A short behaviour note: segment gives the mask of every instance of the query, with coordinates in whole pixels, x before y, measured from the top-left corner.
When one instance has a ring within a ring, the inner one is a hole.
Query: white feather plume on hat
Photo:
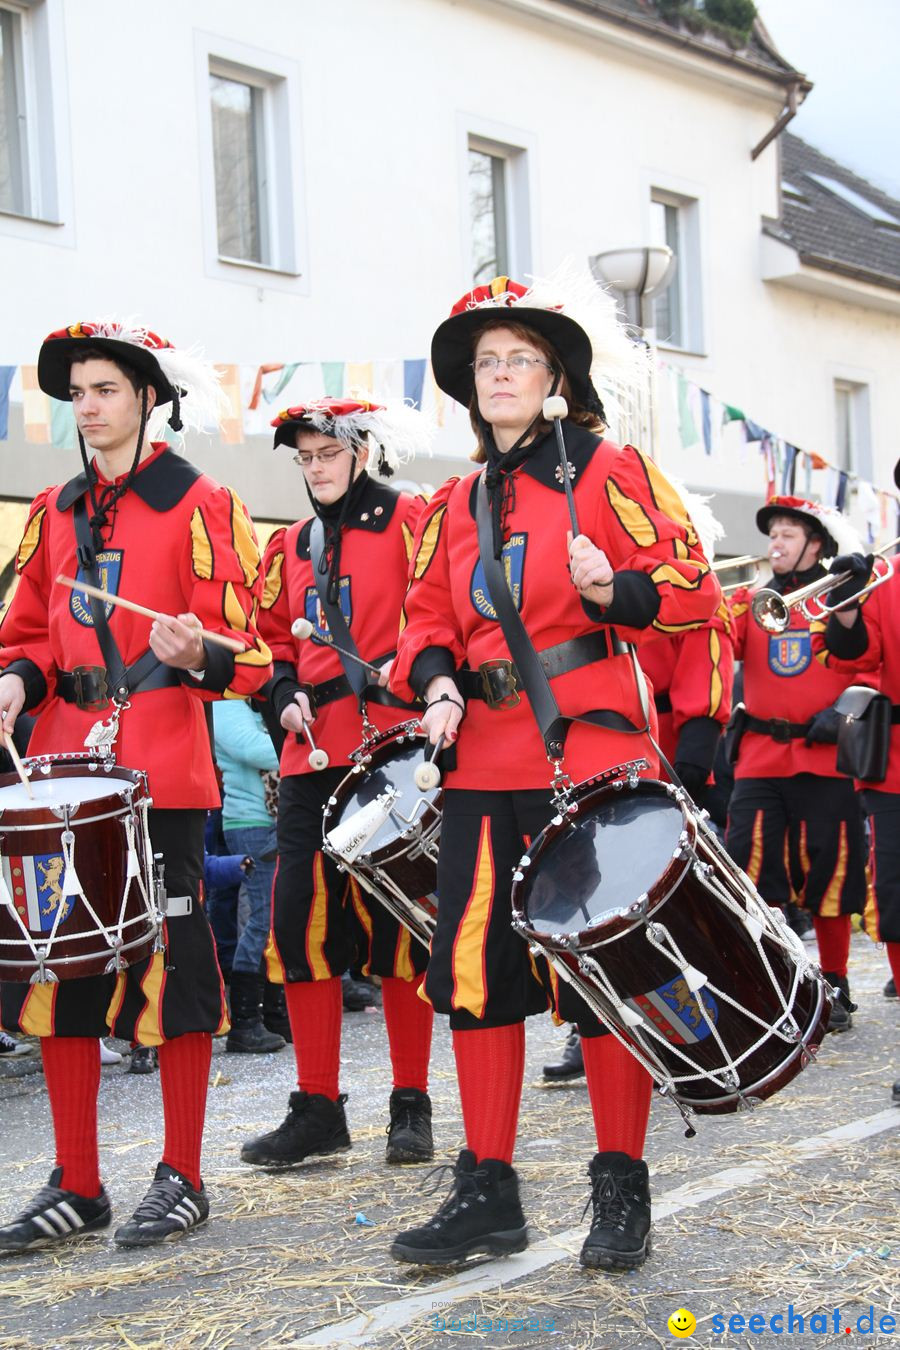
[[[302,419],[319,431],[336,439],[345,448],[354,453],[369,439],[382,451],[385,462],[393,470],[422,454],[430,454],[435,428],[431,417],[416,409],[411,402],[397,399],[364,411],[360,410],[336,415],[325,408],[318,409],[311,405]],[[349,396],[361,402],[370,402],[370,396],[354,392]]]

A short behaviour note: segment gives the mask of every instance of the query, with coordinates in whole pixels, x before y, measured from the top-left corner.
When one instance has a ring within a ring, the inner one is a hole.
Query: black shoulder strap
[[[136,691],[142,682],[162,664],[150,649],[136,662],[126,668],[117,644],[109,626],[105,604],[92,595],[87,597],[96,635],[108,676],[110,690],[122,698]],[[101,588],[101,580],[97,569],[94,542],[87,512],[86,498],[82,495],[74,504],[73,519],[76,538],[78,563],[92,586]]]
[[[310,554],[317,593],[330,631],[337,646],[357,657],[360,656],[339,604],[333,604],[327,594],[327,572],[319,569],[325,552],[325,537],[323,523],[318,517],[313,520],[310,532]],[[362,704],[368,683],[366,667],[353,660],[347,660],[339,650],[338,655],[347,680],[358,702]]]
[[[553,761],[562,757],[568,728],[576,720],[630,734],[645,734],[649,729],[649,713],[645,681],[630,648],[646,724],[637,728],[623,714],[611,709],[594,710],[575,717],[561,715],[545,672],[510,593],[502,562],[494,557],[490,510],[483,473],[477,487],[476,516],[479,551],[487,588],[510,652],[527,694],[549,757]]]

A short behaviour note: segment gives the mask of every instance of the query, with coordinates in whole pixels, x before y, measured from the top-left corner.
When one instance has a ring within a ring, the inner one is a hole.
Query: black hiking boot
[[[593,1205],[591,1228],[582,1248],[580,1262],[585,1268],[630,1269],[643,1264],[650,1251],[651,1210],[647,1164],[621,1152],[596,1153],[589,1166],[591,1193],[584,1212]]]
[[[390,1123],[387,1130],[386,1162],[391,1163],[424,1163],[432,1160],[434,1155],[432,1128],[432,1106],[428,1094],[413,1088],[393,1089],[390,1100]]]
[[[472,1254],[506,1255],[524,1250],[528,1244],[527,1228],[519,1198],[517,1174],[510,1165],[494,1159],[484,1159],[478,1162],[470,1150],[462,1150],[453,1169],[454,1181],[451,1193],[428,1224],[397,1235],[389,1252],[395,1260],[417,1264],[443,1266],[457,1264]],[[435,1170],[441,1174],[449,1165]]]
[[[284,1121],[274,1130],[249,1141],[243,1145],[240,1156],[242,1161],[255,1165],[273,1167],[289,1167],[297,1164],[310,1156],[326,1156],[352,1148],[344,1110],[346,1095],[341,1094],[335,1102],[323,1095],[296,1091],[290,1094],[288,1113]]]

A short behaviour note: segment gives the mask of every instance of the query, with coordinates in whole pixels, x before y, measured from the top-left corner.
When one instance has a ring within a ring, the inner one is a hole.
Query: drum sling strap
[[[487,588],[504,637],[528,698],[550,760],[562,759],[567,733],[572,723],[577,721],[632,735],[650,735],[649,706],[646,683],[631,644],[626,649],[631,657],[645,725],[639,728],[622,714],[610,709],[593,710],[574,716],[561,714],[539,656],[533,645],[511,595],[502,561],[494,557],[490,507],[483,474],[476,492],[476,520],[479,551]]]
[[[325,554],[325,537],[322,520],[315,518],[310,529],[310,554],[317,593],[328,627],[337,646],[359,660],[347,659],[339,649],[336,653],[342,665],[347,688],[338,691],[336,680],[326,682],[328,687],[326,703],[351,692],[355,696],[360,713],[367,701],[385,706],[406,709],[416,706],[402,701],[387,690],[369,681],[365,665],[357,664],[361,657],[339,604],[332,603],[327,592],[327,573],[320,566]],[[392,657],[397,653],[393,652],[388,655]]]
[[[111,695],[123,703],[131,693],[181,684],[177,670],[165,665],[149,650],[130,666],[126,666],[110,629],[104,604],[95,597],[87,596],[96,635],[106,668],[107,696]],[[78,562],[89,583],[102,590],[101,581],[97,567],[94,542],[88,517],[86,500],[83,495],[74,505],[73,512]],[[75,701],[79,683],[76,672],[59,672],[59,689],[66,701]]]

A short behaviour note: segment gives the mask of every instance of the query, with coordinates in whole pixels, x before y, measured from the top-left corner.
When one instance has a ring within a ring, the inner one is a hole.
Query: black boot
[[[543,1078],[554,1081],[561,1081],[585,1075],[585,1070],[580,1035],[577,1029],[572,1025],[560,1061],[556,1063],[544,1065],[543,1070]]]
[[[282,1036],[285,1042],[292,1042],[293,1039],[283,984],[275,984],[266,980],[264,984],[263,1001],[263,1022],[268,1031]]]
[[[345,972],[342,976],[342,995],[343,1009],[348,1012],[363,1011],[367,1008],[378,1006],[378,997],[375,987],[367,980],[363,978],[356,979],[350,972]]]
[[[232,1027],[227,1037],[226,1048],[227,1052],[246,1053],[269,1053],[284,1049],[285,1038],[266,1029],[262,1017],[263,979],[258,973],[233,970],[231,981],[231,1013]]]
[[[843,1032],[852,1028],[852,1013],[856,1007],[850,999],[848,978],[834,973],[824,973],[824,980],[839,991],[832,1004],[826,1034]]]
[[[897,999],[898,995],[895,979],[891,977],[884,986],[883,991],[883,996],[887,999]]]
[[[630,1269],[643,1263],[650,1251],[651,1210],[647,1164],[621,1152],[596,1153],[589,1166],[592,1193],[584,1210],[594,1206],[590,1231],[583,1245],[580,1257],[581,1264],[589,1268]]]
[[[345,1095],[340,1095],[336,1101],[319,1094],[310,1095],[303,1091],[291,1092],[288,1113],[284,1121],[275,1130],[247,1142],[241,1149],[241,1160],[252,1164],[273,1167],[288,1167],[299,1163],[309,1156],[325,1156],[350,1149],[351,1145],[344,1109]]]
[[[517,1175],[511,1165],[490,1158],[477,1162],[474,1153],[463,1149],[453,1169],[454,1179],[452,1192],[427,1224],[398,1235],[391,1246],[390,1255],[396,1260],[425,1265],[454,1265],[474,1253],[504,1255],[524,1250],[528,1244],[527,1227],[519,1199]]]
[[[398,1088],[392,1092],[390,1100],[390,1123],[387,1130],[386,1162],[391,1163],[424,1163],[432,1160],[434,1155],[432,1128],[432,1106],[428,1094],[413,1088]]]

